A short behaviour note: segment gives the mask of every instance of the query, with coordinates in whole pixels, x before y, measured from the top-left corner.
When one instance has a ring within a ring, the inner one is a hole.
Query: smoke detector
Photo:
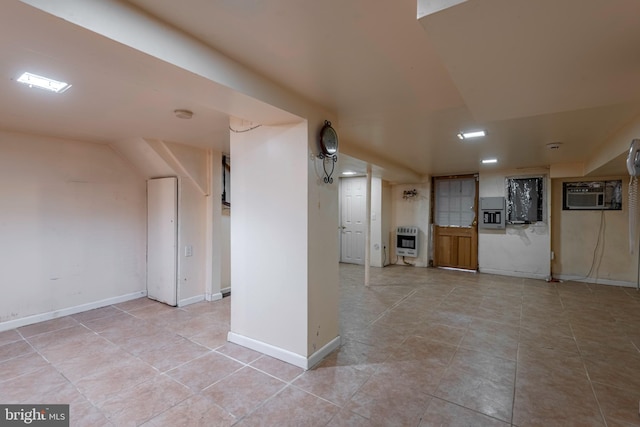
[[[193,112],[189,110],[181,109],[176,109],[175,111],[174,109],[174,114],[177,118],[184,119],[191,119],[193,116]]]

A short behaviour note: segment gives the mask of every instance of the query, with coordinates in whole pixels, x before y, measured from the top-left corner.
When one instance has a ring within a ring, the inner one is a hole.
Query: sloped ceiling
[[[101,6],[130,4],[157,21],[162,21],[241,64],[256,73],[335,113],[343,152],[364,160],[385,162],[409,173],[386,177],[392,180],[413,180],[421,176],[545,166],[561,163],[586,162],[622,129],[640,119],[640,59],[635,44],[640,35],[640,3],[629,0],[535,0],[468,0],[417,19],[417,0],[398,0],[385,2],[328,0],[322,1],[281,0],[270,2],[215,0],[133,0],[125,1],[99,0]],[[101,141],[141,137],[223,149],[228,140],[229,111],[212,109],[204,95],[210,93],[209,81],[15,0],[3,4],[0,25],[1,72],[0,127]],[[74,92],[68,91],[69,104],[38,99],[11,81],[21,69],[33,65],[45,71],[51,70],[74,81]],[[489,133],[485,139],[463,144],[455,136],[459,130],[483,128]],[[190,108],[197,114],[188,125],[171,116],[174,108]],[[600,170],[625,172],[616,151],[614,164]],[[481,158],[498,157],[498,165],[482,166]],[[545,147],[551,142],[562,142],[561,149],[551,151]],[[356,168],[367,163],[355,161],[342,163]]]

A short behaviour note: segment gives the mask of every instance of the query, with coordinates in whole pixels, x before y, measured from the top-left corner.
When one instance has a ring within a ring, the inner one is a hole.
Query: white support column
[[[338,198],[337,183],[326,185],[316,174],[315,162],[320,160],[310,155],[317,142],[318,121],[310,130],[306,122],[276,126],[263,126],[249,132],[231,134],[231,154],[233,161],[231,177],[231,202],[233,213],[231,217],[231,269],[233,280],[233,297],[231,301],[231,329],[228,336],[229,341],[261,352],[307,370],[340,345],[338,321],[339,275],[336,261],[338,249],[336,230],[338,219]]]
[[[221,153],[217,151],[209,151],[210,172],[210,193],[207,208],[207,223],[208,227],[207,234],[207,246],[209,249],[207,256],[209,260],[208,264],[206,298],[209,301],[217,300],[222,298],[221,287],[222,255],[222,241],[221,208],[222,178]]]
[[[370,164],[367,165],[366,188],[366,219],[365,223],[366,227],[365,236],[365,286],[369,286],[370,282],[371,247],[371,204],[372,196],[371,198],[372,176],[372,168]]]

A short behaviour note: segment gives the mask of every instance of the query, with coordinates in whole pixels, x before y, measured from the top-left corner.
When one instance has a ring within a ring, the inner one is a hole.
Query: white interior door
[[[147,181],[147,209],[148,213],[147,252],[147,289],[148,297],[173,306],[177,306],[177,217],[178,213],[177,206],[177,178],[173,177],[153,179]]]
[[[353,178],[341,178],[340,194],[341,200],[341,262],[357,264],[364,264],[365,250],[365,230],[366,208],[366,177],[355,177]]]

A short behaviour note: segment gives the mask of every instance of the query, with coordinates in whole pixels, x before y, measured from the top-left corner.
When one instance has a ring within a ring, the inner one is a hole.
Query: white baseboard
[[[311,355],[308,359],[307,369],[311,368],[320,362],[333,351],[338,348],[341,344],[341,338],[339,335],[336,337],[320,349]]]
[[[192,304],[203,301],[205,300],[205,296],[206,295],[203,294],[184,299],[179,300],[177,306],[180,307],[186,306]]]
[[[219,300],[223,298],[223,296],[222,292],[220,292],[213,294],[207,293],[205,296],[205,300],[210,302]]]
[[[148,291],[144,290],[116,297],[106,299],[53,311],[29,316],[0,323],[0,332],[32,324],[54,319],[94,309],[108,306],[124,302],[146,296]]]
[[[308,358],[281,348],[250,338],[229,331],[228,336],[228,341],[254,350],[283,361],[306,370],[312,367],[334,350],[340,346],[341,342],[340,336],[336,337]]]
[[[514,277],[536,279],[545,280],[549,278],[549,274],[541,274],[525,272],[512,271],[500,270],[496,269],[484,268],[480,267],[479,270],[480,273],[492,274],[504,276],[510,276]]]
[[[565,281],[573,281],[586,283],[625,287],[636,288],[638,284],[631,282],[612,280],[595,278],[586,278],[581,276],[569,275],[554,275],[554,279],[555,278]]]

